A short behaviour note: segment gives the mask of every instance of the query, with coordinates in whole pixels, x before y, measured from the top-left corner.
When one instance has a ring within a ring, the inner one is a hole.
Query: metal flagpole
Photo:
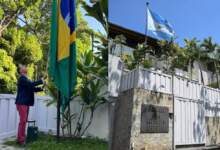
[[[147,38],[148,34],[148,10],[149,2],[147,2],[146,5],[147,6],[146,19],[145,32],[145,47],[147,44],[147,40],[148,36]]]
[[[57,142],[59,142],[60,138],[60,101],[61,97],[61,93],[58,89],[58,93],[57,106]]]
[[[61,94],[60,90],[58,88],[58,92],[57,107],[57,142],[59,142],[60,138],[60,108]],[[60,9],[59,11],[58,7],[57,5],[57,37],[58,39],[59,33],[59,28],[58,24]],[[59,42],[57,39],[57,48],[58,50],[58,42]],[[60,4],[60,0],[58,0],[58,5]]]
[[[69,100],[68,106],[68,110],[69,120],[70,121],[69,124],[69,132],[71,138],[72,135],[72,126],[71,113],[70,103],[71,99],[70,101],[71,97]]]
[[[147,7],[146,11],[147,9],[146,14],[146,19],[145,32],[145,37],[144,48],[147,48],[147,42],[148,36],[147,38],[148,32],[148,10],[149,2],[147,2],[146,5],[147,6],[146,9]],[[146,58],[146,53],[144,51],[144,62]],[[138,64],[138,69],[139,67],[139,62]]]

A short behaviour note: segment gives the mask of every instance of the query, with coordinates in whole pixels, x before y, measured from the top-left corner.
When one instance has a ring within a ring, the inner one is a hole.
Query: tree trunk
[[[69,123],[68,121],[69,133],[70,138],[72,135],[72,121],[70,109],[70,102],[68,105],[68,112],[69,120],[68,118]]]
[[[204,86],[204,80],[201,66],[200,56],[199,54],[199,59],[198,64],[199,62],[199,68],[201,77],[201,81]]]
[[[218,72],[216,72],[216,76],[217,84],[217,88],[219,88],[219,83]]]
[[[84,108],[84,103],[81,108],[81,109],[78,120],[76,126],[75,130],[73,135],[75,136],[79,133],[77,133],[78,129],[78,124],[80,124],[80,122]]]
[[[65,133],[64,128],[64,127],[62,126],[62,133],[64,137],[65,135],[64,131]],[[62,125],[64,123],[64,118],[62,116]]]
[[[202,71],[201,66],[199,63],[199,68],[201,77],[201,81],[204,86],[204,80]]]
[[[190,69],[190,78],[192,81],[192,76],[193,72],[192,74],[193,70],[193,61],[191,60],[189,61]]]
[[[89,122],[83,131],[82,131],[81,135],[82,137],[90,126],[92,122],[94,114],[94,110],[91,110],[90,121]]]
[[[216,61],[214,62],[215,70],[216,77],[217,83],[217,88],[219,88],[219,76],[218,78],[219,72],[217,66]]]

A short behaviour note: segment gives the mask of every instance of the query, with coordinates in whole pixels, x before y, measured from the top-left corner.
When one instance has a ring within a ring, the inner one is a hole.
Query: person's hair
[[[17,71],[20,75],[20,69],[23,67],[27,67],[27,65],[23,64],[19,63],[21,64],[18,64]]]

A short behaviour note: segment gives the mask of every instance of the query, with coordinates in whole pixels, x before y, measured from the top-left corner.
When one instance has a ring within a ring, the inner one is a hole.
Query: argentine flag
[[[173,38],[175,34],[173,29],[169,22],[165,19],[159,15],[155,13],[148,8],[147,9],[147,36],[148,36],[161,40],[165,40],[169,41]]]

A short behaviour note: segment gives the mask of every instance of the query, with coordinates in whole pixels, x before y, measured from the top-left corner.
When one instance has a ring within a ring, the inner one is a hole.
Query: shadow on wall
[[[204,142],[205,134],[205,111],[203,105],[204,104],[198,103],[197,106],[198,112],[197,116],[197,120],[193,122],[193,136],[195,142],[196,140],[196,143],[202,143]]]
[[[146,89],[151,90],[157,92],[161,91],[160,90],[160,88],[165,88],[165,85],[160,85],[158,88],[157,83],[156,81],[153,81],[152,76],[152,72],[150,72],[147,70],[144,69],[139,72],[141,73],[139,79],[141,79],[143,82],[140,83],[140,87]],[[152,89],[151,87],[152,85]]]
[[[109,78],[110,83],[111,82],[115,82],[115,83],[119,82],[120,80],[120,76],[117,72],[113,71],[115,72],[112,72]],[[115,88],[111,86],[109,87],[110,89],[108,90],[113,91],[114,89],[112,88]],[[119,89],[116,89],[116,92],[119,92]],[[118,83],[118,84],[119,84],[120,83]]]
[[[197,111],[198,109],[196,116],[196,120],[193,121],[193,137],[195,142],[201,144],[201,143],[205,143],[205,135],[206,131],[205,124],[205,110],[204,103],[205,99],[203,98],[207,97],[204,95],[206,95],[204,90],[205,90],[203,86],[200,92],[200,98],[196,103]]]
[[[119,57],[114,56],[110,55],[109,58],[109,60],[108,65],[109,63],[108,69],[109,77],[108,81],[109,81],[108,89],[110,93],[110,96],[117,97],[120,89],[120,85],[123,65]]]
[[[211,112],[211,118],[210,116],[206,116],[205,118],[206,128],[206,134],[208,145],[212,145],[217,144],[220,142],[220,140],[218,140],[218,138],[220,134],[220,120],[218,114],[219,110],[218,105],[216,102],[218,102],[218,98],[214,96],[210,97],[211,96],[207,88],[203,87],[201,91],[201,99],[204,100],[204,107],[207,112]]]

